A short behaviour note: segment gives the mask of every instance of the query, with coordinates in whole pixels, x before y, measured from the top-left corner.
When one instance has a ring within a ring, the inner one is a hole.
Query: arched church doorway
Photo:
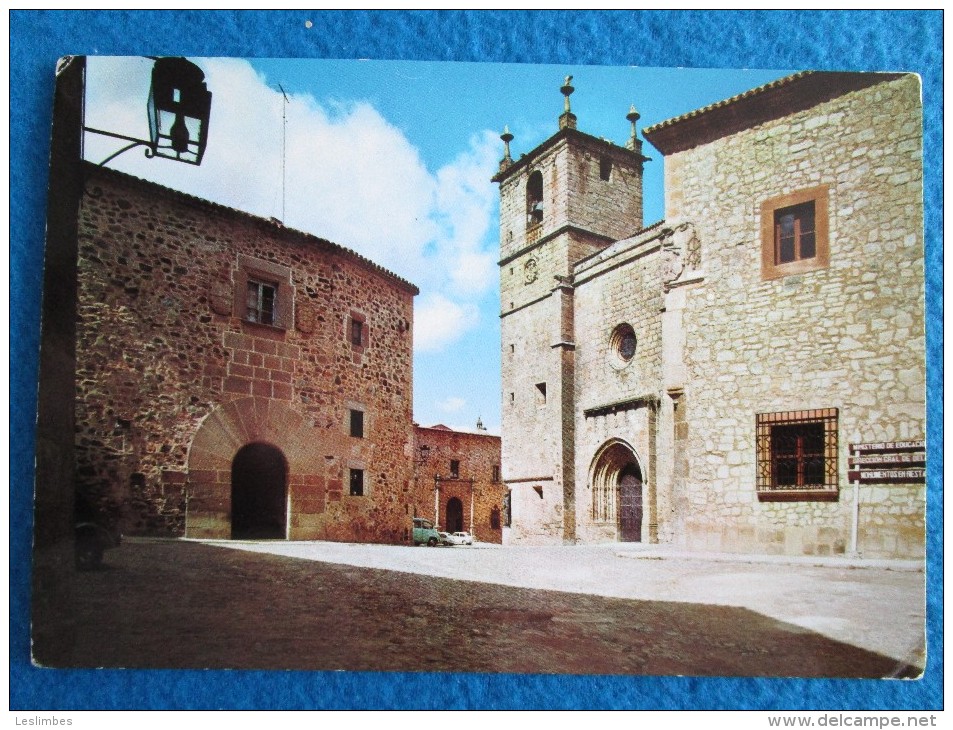
[[[287,503],[287,463],[283,454],[278,448],[265,443],[251,443],[239,449],[232,462],[231,475],[231,512],[232,516],[231,539],[286,539]]]
[[[630,445],[616,439],[604,445],[594,460],[592,472],[592,508],[591,515],[594,522],[610,526],[615,525],[619,541],[634,542],[641,541],[643,516],[643,475],[636,456]]]
[[[448,500],[446,508],[446,531],[450,533],[464,530],[463,513],[463,505],[460,499],[454,497]]]

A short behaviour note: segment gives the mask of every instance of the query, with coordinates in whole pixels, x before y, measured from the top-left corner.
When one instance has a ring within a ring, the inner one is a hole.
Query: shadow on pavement
[[[218,548],[190,542],[160,541],[129,543],[107,555],[109,569],[75,574],[74,606],[69,627],[40,627],[57,644],[49,665],[77,667],[442,671],[471,672],[809,677],[916,677],[920,669],[742,608],[698,604],[620,599],[437,578]]]

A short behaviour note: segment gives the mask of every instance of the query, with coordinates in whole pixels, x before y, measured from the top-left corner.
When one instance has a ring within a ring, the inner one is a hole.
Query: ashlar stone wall
[[[685,509],[679,512],[677,539],[694,548],[800,554],[838,554],[849,550],[854,501],[847,477],[848,443],[921,439],[925,436],[925,371],[920,88],[917,77],[906,76],[842,96],[808,109],[666,158],[667,218],[687,217],[696,224],[704,262],[704,281],[684,291],[684,374],[683,395],[687,473],[684,484]],[[816,408],[838,408],[838,500],[832,501],[759,502],[756,492],[755,414]],[[822,185],[829,194],[829,265],[817,270],[770,279],[762,277],[761,206],[765,200]],[[860,487],[858,552],[868,556],[911,557],[923,555],[925,494],[923,484]]]
[[[574,266],[576,380],[575,385],[575,438],[579,539],[584,542],[618,540],[618,504],[606,514],[593,511],[593,498],[604,449],[615,442],[629,450],[642,475],[643,487],[642,541],[658,539],[659,514],[668,515],[666,499],[659,505],[659,479],[667,470],[659,461],[658,403],[661,386],[661,313],[663,298],[660,269],[662,238],[660,228],[653,228],[631,239],[626,239]],[[632,353],[621,353],[618,332],[630,326],[636,340]],[[661,494],[667,494],[667,482]],[[617,482],[617,473],[610,479]]]
[[[573,263],[605,248],[611,242],[638,230],[642,222],[641,157],[628,150],[571,130],[563,130],[501,175],[501,239],[502,429],[504,478],[511,491],[513,526],[507,533],[507,541],[547,543],[574,540],[576,500],[574,442],[574,309],[572,288],[568,284]],[[533,174],[541,174],[543,191],[542,222],[527,227],[527,187]]]

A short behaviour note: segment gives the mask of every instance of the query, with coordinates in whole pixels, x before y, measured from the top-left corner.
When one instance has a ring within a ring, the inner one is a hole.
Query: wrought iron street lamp
[[[161,157],[200,166],[207,145],[212,93],[207,89],[204,72],[195,64],[182,57],[155,58],[147,107],[149,131],[149,141],[104,130],[83,126],[83,131],[131,142],[101,162],[100,167],[135,146],[146,146],[145,157]]]

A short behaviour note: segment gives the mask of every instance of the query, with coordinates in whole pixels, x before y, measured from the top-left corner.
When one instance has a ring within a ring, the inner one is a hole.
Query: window
[[[612,167],[612,160],[608,157],[602,157],[600,160],[600,179],[606,181],[610,180]]]
[[[526,200],[527,202],[527,229],[541,224],[543,219],[543,179],[541,171],[537,170],[530,174],[527,184]]]
[[[499,506],[495,506],[491,509],[490,516],[490,527],[495,530],[500,529],[501,525],[501,512]]]
[[[245,321],[273,325],[274,319],[277,288],[275,284],[260,282],[250,279],[247,283],[246,310]]]
[[[364,470],[351,468],[350,471],[350,488],[349,492],[350,496],[364,496]]]
[[[347,329],[346,335],[353,349],[360,352],[368,345],[369,337],[369,328],[367,324],[366,316],[358,311],[352,310],[346,323]]]
[[[495,464],[492,467],[492,482],[497,483],[500,481],[500,466]]]
[[[537,405],[545,405],[547,400],[547,387],[545,382],[536,384],[536,399]]]
[[[459,460],[450,460],[450,474],[451,478],[459,478],[459,470],[460,464]]]
[[[810,259],[816,257],[815,213],[814,201],[774,211],[775,241],[775,265],[789,263],[798,260]]]
[[[613,362],[617,367],[624,366],[633,359],[636,351],[637,339],[633,327],[627,323],[623,323],[615,327],[610,337],[610,351]]]
[[[364,438],[364,414],[362,410],[350,409],[350,433],[351,437]]]
[[[757,467],[757,487],[759,501],[823,500],[836,500],[838,495],[837,446],[837,409],[810,410],[762,414],[756,415]]]
[[[826,268],[829,264],[828,219],[828,186],[820,186],[771,199],[762,203],[761,218],[762,246],[762,278],[767,280]]]
[[[293,325],[293,291],[290,268],[244,255],[239,255],[234,292],[233,315],[244,322],[286,329]]]
[[[511,491],[508,490],[504,496],[502,509],[503,515],[503,525],[506,527],[511,527],[512,521],[512,496]]]

